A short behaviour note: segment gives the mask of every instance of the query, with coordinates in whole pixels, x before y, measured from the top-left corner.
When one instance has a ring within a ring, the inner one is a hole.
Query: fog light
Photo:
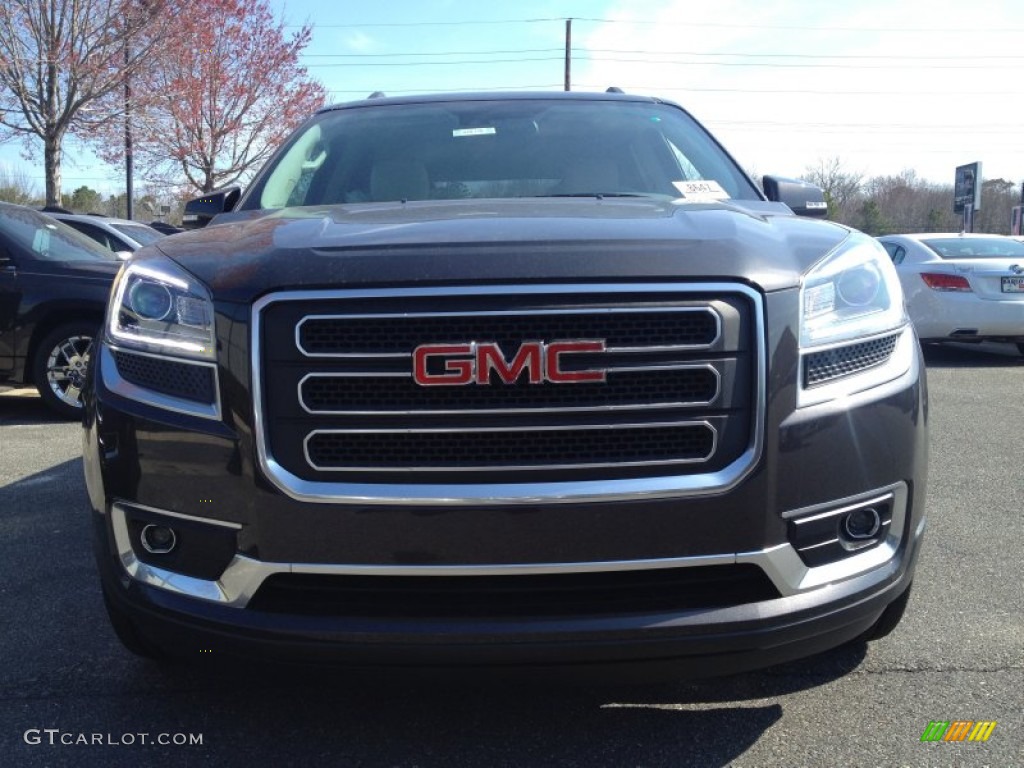
[[[881,526],[881,519],[876,509],[872,507],[865,507],[854,510],[843,517],[841,525],[843,532],[849,538],[858,541],[870,539],[877,534]]]
[[[147,524],[142,530],[140,536],[141,543],[145,550],[152,554],[165,554],[170,552],[176,547],[176,535],[173,529],[162,525]]]

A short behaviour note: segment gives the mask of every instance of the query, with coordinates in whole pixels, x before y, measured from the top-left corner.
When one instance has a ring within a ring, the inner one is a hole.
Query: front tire
[[[33,380],[45,405],[60,416],[70,419],[82,418],[82,390],[85,384],[89,360],[98,329],[95,321],[79,320],[59,325],[49,332],[38,344],[32,363]]]
[[[103,600],[112,627],[118,639],[125,648],[133,654],[145,659],[160,662],[166,662],[170,659],[167,654],[146,640],[138,631],[130,616],[116,605],[107,592],[106,588],[103,588]]]

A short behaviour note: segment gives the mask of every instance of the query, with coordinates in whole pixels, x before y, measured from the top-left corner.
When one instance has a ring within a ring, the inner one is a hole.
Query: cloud
[[[377,47],[377,41],[362,31],[357,31],[345,36],[343,43],[348,49],[360,53],[370,51]]]
[[[985,160],[986,173],[1013,179],[1024,175],[1017,133],[1003,88],[1024,78],[1024,56],[1020,56],[1018,14],[1008,0],[978,0],[967,10],[955,0],[865,0],[829,3],[783,2],[765,3],[760,0],[673,0],[656,3],[619,0],[599,15],[611,22],[585,24],[575,35],[574,87],[599,91],[613,84],[631,92],[663,96],[681,103],[716,134],[744,166],[794,176],[821,158],[840,157],[850,166],[875,174],[894,174],[909,167],[930,180],[951,181],[954,166],[977,159]]]

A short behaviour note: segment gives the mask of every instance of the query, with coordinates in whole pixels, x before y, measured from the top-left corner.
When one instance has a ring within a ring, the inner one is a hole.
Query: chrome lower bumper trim
[[[482,565],[404,566],[264,562],[237,553],[218,580],[202,580],[144,563],[137,559],[130,542],[125,507],[115,502],[111,508],[113,531],[121,563],[128,575],[136,581],[190,597],[239,608],[245,607],[267,577],[280,573],[376,576],[484,576],[631,571],[750,563],[762,568],[781,594],[786,597],[852,578],[887,564],[897,555],[904,533],[907,508],[907,485],[901,482],[882,489],[798,511],[799,514],[813,514],[816,510],[852,504],[886,493],[894,495],[892,523],[882,543],[862,553],[823,566],[807,567],[789,542],[758,551],[686,557],[601,562]],[[213,526],[221,521],[209,520]]]

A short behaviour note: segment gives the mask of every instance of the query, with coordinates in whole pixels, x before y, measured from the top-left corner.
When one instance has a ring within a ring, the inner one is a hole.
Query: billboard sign
[[[956,167],[954,193],[954,213],[963,214],[966,206],[971,205],[975,213],[981,208],[981,161]]]

